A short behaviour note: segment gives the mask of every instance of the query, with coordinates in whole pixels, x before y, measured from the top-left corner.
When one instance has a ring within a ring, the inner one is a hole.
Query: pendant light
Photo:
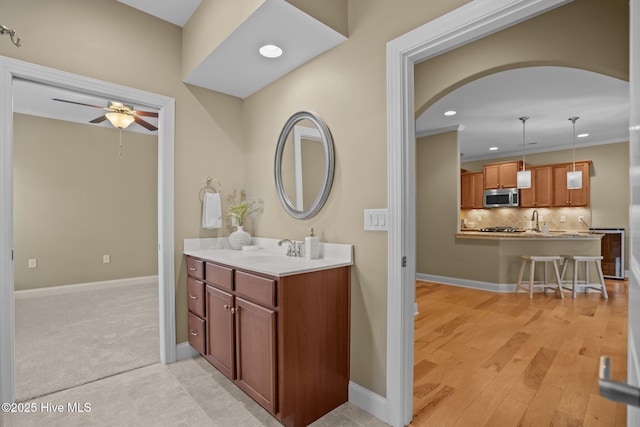
[[[567,172],[567,189],[578,189],[582,188],[582,171],[576,171],[575,160],[575,144],[576,136],[575,127],[575,123],[580,117],[570,117],[568,120],[572,122],[573,130],[573,170]]]
[[[523,154],[523,167],[521,171],[517,171],[517,189],[526,189],[531,188],[531,170],[526,171],[525,154],[525,122],[530,118],[527,116],[523,116],[518,119],[522,121],[523,136],[522,140]]]

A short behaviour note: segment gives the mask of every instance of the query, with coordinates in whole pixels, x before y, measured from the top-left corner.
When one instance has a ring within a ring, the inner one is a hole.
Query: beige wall
[[[452,90],[480,77],[503,70],[534,65],[554,65],[574,67],[594,71],[628,81],[629,28],[628,2],[624,0],[578,0],[479,40],[419,64],[415,68],[415,103],[418,116],[441,97]]]
[[[19,114],[14,114],[14,287],[18,290],[136,277],[157,275],[157,136],[131,132],[123,132],[123,151],[119,157],[119,131],[113,129],[66,122]],[[29,258],[37,259],[37,269],[27,269]],[[104,254],[110,255],[110,263],[103,264]]]
[[[185,78],[216,48],[226,39],[228,35],[238,27],[257,9],[263,4],[266,0],[203,0],[198,8],[184,27],[182,34],[182,76]]]
[[[222,184],[224,195],[243,186],[243,175],[245,170],[242,119],[242,101],[236,98],[181,83],[181,28],[111,0],[62,0],[54,2],[45,2],[34,0],[3,0],[0,6],[3,24],[16,28],[23,40],[23,47],[18,49],[4,39],[0,40],[0,54],[22,60],[175,98],[176,103],[175,158],[175,249],[177,342],[187,341],[186,269],[184,263],[182,242],[184,238],[226,236],[231,229],[205,230],[201,228],[201,204],[197,194],[206,176],[217,178]],[[111,48],[114,43],[122,40],[133,41],[120,49]]]
[[[286,237],[300,239],[307,235],[311,226],[324,241],[354,243],[356,264],[352,270],[351,380],[384,396],[386,376],[387,241],[386,233],[363,231],[363,209],[387,207],[386,86],[386,43],[393,39],[468,2],[464,0],[436,2],[404,0],[401,7],[388,0],[349,0],[348,5],[349,39],[243,101],[181,84],[181,30],[111,0],[62,0],[50,3],[33,0],[3,0],[1,7],[3,23],[18,29],[26,44],[20,51],[8,43],[0,43],[0,54],[158,93],[176,98],[176,291],[176,311],[179,342],[186,341],[186,306],[182,238],[225,235],[230,231],[204,232],[199,226],[201,206],[196,195],[205,176],[218,177],[226,191],[244,185],[250,195],[265,199],[264,213],[256,219],[252,233],[266,237]],[[424,105],[459,81],[496,66],[510,64],[514,55],[533,50],[541,54],[556,45],[567,48],[583,42],[590,47],[589,58],[623,77],[627,46],[620,26],[600,16],[586,20],[563,13],[553,21],[563,28],[554,32],[545,24],[533,24],[536,31],[517,35],[502,36],[513,41],[511,48],[491,50],[494,43],[475,42],[483,48],[474,54],[451,52],[426,70],[429,60],[417,68],[417,105]],[[335,140],[336,170],[333,190],[324,209],[314,219],[303,221],[290,218],[278,204],[272,172],[275,145],[282,125],[293,112],[308,109],[316,110],[327,123]],[[135,44],[117,51],[106,47],[115,41],[114,34],[134,35]],[[573,3],[590,4],[596,0],[582,0]]]

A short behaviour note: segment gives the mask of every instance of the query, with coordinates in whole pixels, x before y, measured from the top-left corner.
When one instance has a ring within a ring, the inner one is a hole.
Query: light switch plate
[[[31,269],[37,268],[37,259],[28,259],[28,268]]]
[[[388,209],[364,209],[364,229],[371,231],[388,231]]]

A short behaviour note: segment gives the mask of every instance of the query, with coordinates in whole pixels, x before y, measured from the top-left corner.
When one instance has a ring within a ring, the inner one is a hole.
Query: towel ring
[[[211,177],[207,177],[203,183],[199,192],[199,198],[202,203],[204,200],[204,194],[208,192],[211,193],[219,193],[221,189],[221,185],[219,181],[216,179],[212,179]],[[213,180],[216,184],[217,182],[217,189],[211,186],[211,181]]]

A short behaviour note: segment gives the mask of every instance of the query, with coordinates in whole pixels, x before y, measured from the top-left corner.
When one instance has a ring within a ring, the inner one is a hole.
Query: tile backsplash
[[[522,229],[526,229],[525,221],[530,221],[535,209],[531,208],[496,208],[492,209],[477,209],[461,210],[460,215],[461,223],[466,223],[466,228],[481,228],[501,226],[507,226]],[[588,229],[588,226],[579,222],[579,217],[583,216],[586,224],[591,224],[591,210],[588,208],[582,208],[538,208],[539,221],[540,227],[546,223],[551,230],[583,231]]]

